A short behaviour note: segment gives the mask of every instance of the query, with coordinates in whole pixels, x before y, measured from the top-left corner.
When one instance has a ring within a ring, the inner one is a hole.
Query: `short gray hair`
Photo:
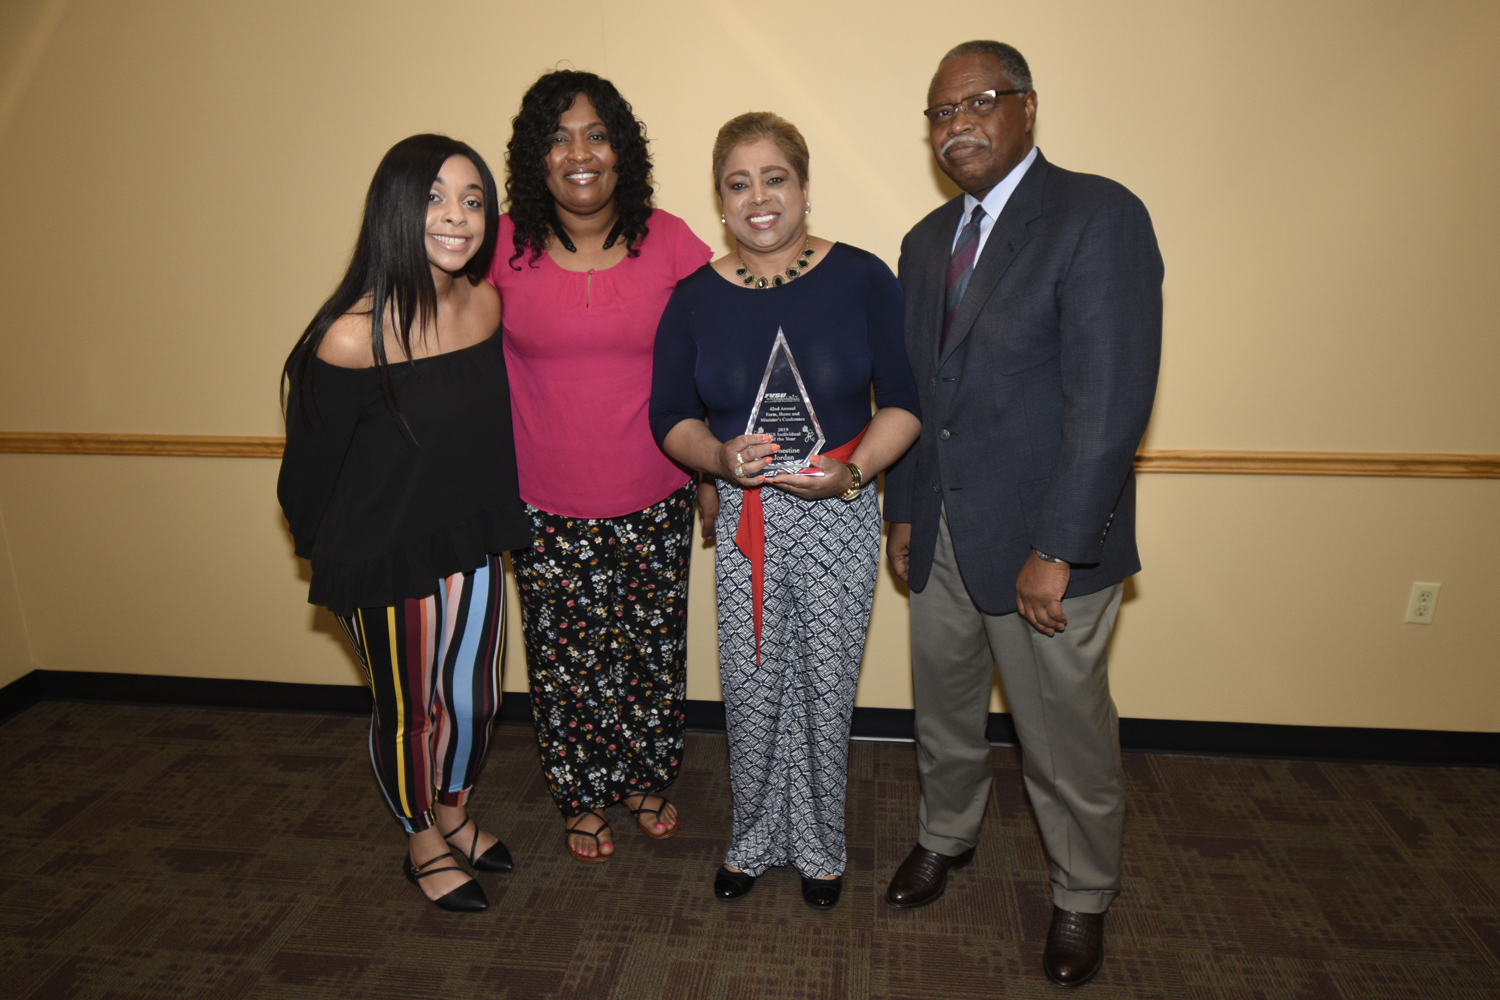
[[[1013,88],[1028,91],[1032,90],[1032,78],[1028,63],[1022,54],[1013,46],[993,40],[974,40],[959,44],[949,51],[940,62],[940,66],[956,58],[973,54],[985,54],[995,57],[1000,63]]]

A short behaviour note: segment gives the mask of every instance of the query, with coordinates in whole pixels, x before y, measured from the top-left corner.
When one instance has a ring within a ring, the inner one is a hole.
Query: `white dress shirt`
[[[974,258],[977,263],[993,225],[1013,193],[1038,155],[1038,148],[1034,145],[1024,159],[987,193],[982,201],[966,193],[964,197],[964,209],[955,232],[952,245],[956,245],[959,235],[972,216],[975,206],[983,204],[985,214],[980,223],[978,242]]]

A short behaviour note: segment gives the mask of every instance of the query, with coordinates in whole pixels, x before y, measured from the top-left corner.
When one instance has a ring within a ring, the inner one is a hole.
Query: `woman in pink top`
[[[683,745],[687,576],[695,486],[689,473],[663,455],[653,439],[648,419],[655,329],[676,283],[708,261],[712,252],[680,219],[651,207],[650,161],[643,128],[613,84],[591,73],[559,71],[543,75],[524,95],[507,153],[509,215],[501,216],[499,246],[489,276],[503,299],[503,343],[510,381],[520,492],[534,527],[535,545],[512,554],[521,600],[533,715],[544,772],[565,821],[569,853],[587,864],[607,860],[614,848],[604,809],[622,801],[646,834],[660,840],[678,831],[677,812],[661,793],[677,778]]]

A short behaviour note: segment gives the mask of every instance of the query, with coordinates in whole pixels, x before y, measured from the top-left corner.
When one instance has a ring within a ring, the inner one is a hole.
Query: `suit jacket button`
[[[930,379],[930,384],[935,385],[937,384],[937,380],[935,376]]]
[[[939,436],[941,440],[948,440],[951,435],[949,429],[942,429]]]
[[[937,484],[933,484],[932,489],[936,492],[940,492],[940,486]]]

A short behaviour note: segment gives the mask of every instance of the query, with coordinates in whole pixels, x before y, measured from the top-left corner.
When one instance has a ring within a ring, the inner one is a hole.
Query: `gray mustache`
[[[945,155],[953,147],[957,145],[973,145],[985,148],[989,148],[990,144],[984,137],[970,135],[951,136],[940,148],[940,154]]]

